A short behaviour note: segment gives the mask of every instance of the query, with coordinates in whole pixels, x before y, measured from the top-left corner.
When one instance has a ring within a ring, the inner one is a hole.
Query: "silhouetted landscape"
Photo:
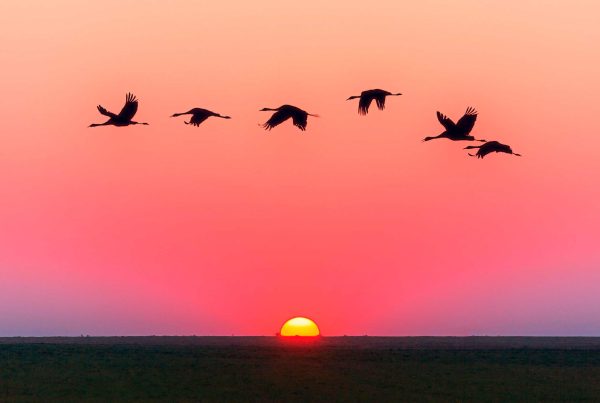
[[[90,337],[0,338],[0,401],[249,401],[261,400],[322,401],[463,401],[506,401],[595,400],[600,394],[600,338],[585,337],[364,337],[283,338],[271,337]]]

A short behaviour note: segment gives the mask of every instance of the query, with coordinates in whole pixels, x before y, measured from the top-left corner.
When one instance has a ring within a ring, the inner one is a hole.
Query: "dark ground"
[[[537,401],[600,401],[600,338],[446,337],[329,337],[312,340],[280,339],[272,337],[82,337],[78,338],[0,338],[0,402],[21,401],[67,402],[96,401],[166,401],[170,402],[215,401]]]

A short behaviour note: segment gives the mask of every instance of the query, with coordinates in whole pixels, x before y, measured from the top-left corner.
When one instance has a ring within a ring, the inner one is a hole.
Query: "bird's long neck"
[[[149,124],[145,122],[141,122],[131,121],[131,124],[134,125],[149,125]]]
[[[227,119],[232,119],[230,118],[232,117],[223,115],[217,114],[215,114],[215,116],[220,118]]]
[[[109,122],[108,121],[103,123],[97,124],[94,123],[89,125],[89,127],[96,127],[100,126],[109,125]]]
[[[403,94],[401,93],[392,93],[394,94],[389,94],[393,96],[399,96]]]
[[[467,146],[463,149],[477,149],[482,147],[483,146],[468,145],[470,146]]]
[[[189,110],[188,112],[178,113],[173,114],[172,117],[176,117],[192,113]]]
[[[361,97],[359,96],[351,96],[346,100],[351,100],[356,99]]]
[[[277,111],[280,109],[278,108],[263,108],[263,111]]]
[[[429,141],[434,139],[441,138],[446,136],[446,132],[442,133],[437,136],[432,136],[426,137],[422,140],[425,141]]]

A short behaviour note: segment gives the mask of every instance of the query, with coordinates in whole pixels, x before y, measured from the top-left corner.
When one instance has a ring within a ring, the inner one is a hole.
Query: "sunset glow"
[[[305,336],[312,337],[319,336],[320,332],[318,327],[315,322],[310,319],[303,317],[295,317],[285,322],[281,329],[280,334],[282,336]]]

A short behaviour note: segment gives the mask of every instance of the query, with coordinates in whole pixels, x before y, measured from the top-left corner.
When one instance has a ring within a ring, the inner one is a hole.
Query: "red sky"
[[[0,131],[0,335],[274,334],[286,319],[298,315],[314,318],[323,334],[442,335],[499,334],[600,335],[600,171],[598,121],[600,110],[599,4],[595,1],[379,1],[279,2],[107,1],[95,3],[62,0],[50,2],[31,0],[0,3],[1,112]],[[420,139],[443,131],[435,116],[436,109],[457,120],[469,105],[480,113],[473,135],[509,143],[522,158],[497,153],[480,160],[467,157],[462,144],[441,140],[422,144]],[[128,90],[141,98],[137,119],[151,126],[87,129],[91,122],[102,122],[96,104],[118,112]],[[258,109],[290,103],[322,116],[311,119],[304,135],[288,122],[268,133],[257,126],[270,116]],[[382,88],[405,95],[388,99],[387,109],[361,117],[348,97],[368,88]],[[196,129],[168,116],[198,106],[233,116],[231,120],[210,119]]]

